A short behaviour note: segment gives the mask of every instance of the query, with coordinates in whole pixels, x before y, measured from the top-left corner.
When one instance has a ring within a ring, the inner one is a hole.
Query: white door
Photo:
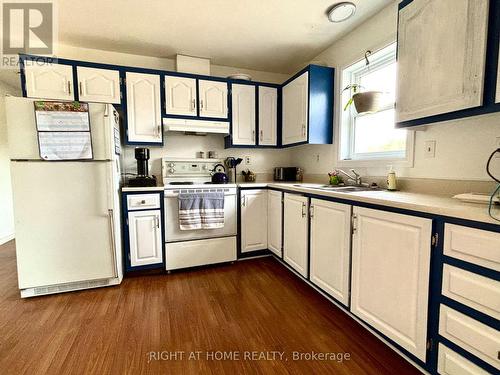
[[[121,100],[120,95],[120,79],[118,70],[101,69],[84,67],[77,66],[77,71],[79,98],[80,101],[89,102],[95,102],[116,104],[120,104]]]
[[[398,52],[398,79],[396,115],[396,121],[405,121],[480,106],[483,101],[483,92],[489,0],[415,0],[405,7],[399,13]]]
[[[282,192],[272,190],[268,190],[268,228],[267,232],[268,238],[268,249],[278,256],[282,258]]]
[[[255,86],[251,85],[233,84],[231,89],[232,101],[232,145],[256,145],[256,111],[255,90]]]
[[[308,122],[307,118],[308,114],[308,79],[309,73],[306,72],[282,88],[282,97],[282,114],[283,124],[282,143],[285,145],[308,141]]]
[[[263,189],[256,189],[254,190],[245,190],[241,191],[241,251],[242,253],[259,250],[267,249],[267,190]]]
[[[161,231],[161,210],[149,210],[147,211],[132,211],[128,212],[129,239],[130,245],[130,263],[132,267],[148,265],[162,263],[163,257]]]
[[[258,90],[259,110],[258,116],[259,122],[259,139],[258,141],[259,145],[268,145],[273,146],[277,145],[277,109],[278,99],[277,88],[263,86],[259,86]]]
[[[348,305],[349,295],[350,261],[351,226],[351,206],[343,204],[316,199],[312,199],[310,209],[311,224],[310,251],[310,280],[319,287],[346,306]]]
[[[160,75],[126,72],[127,108],[127,133],[129,142],[162,143],[161,110],[160,103]]]
[[[199,80],[199,97],[200,115],[201,117],[222,118],[227,119],[228,115],[228,103],[227,98],[228,88],[226,82],[203,80]]]
[[[426,356],[427,310],[428,302],[432,220],[423,218],[358,207],[354,207],[354,229],[352,251],[351,311],[360,318],[391,339],[424,362]]]
[[[285,262],[303,276],[307,278],[308,269],[308,198],[300,195],[285,193],[284,202],[284,231],[283,258]]]
[[[68,65],[53,64],[49,65],[30,65],[28,61],[25,67],[26,89],[27,97],[60,100],[74,100],[73,75],[72,66]]]
[[[193,116],[197,116],[196,79],[183,77],[169,76],[165,76],[165,89],[166,111],[167,114]]]

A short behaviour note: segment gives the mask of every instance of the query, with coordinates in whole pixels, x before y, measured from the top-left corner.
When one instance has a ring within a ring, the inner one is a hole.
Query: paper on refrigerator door
[[[79,160],[92,159],[93,157],[92,153],[91,134],[90,132],[39,132],[38,136],[39,140],[40,154],[41,158],[45,160]]]
[[[37,129],[39,131],[90,131],[90,122],[89,117],[88,104],[75,102],[70,103],[62,102],[47,102],[37,101],[35,104],[35,110]]]

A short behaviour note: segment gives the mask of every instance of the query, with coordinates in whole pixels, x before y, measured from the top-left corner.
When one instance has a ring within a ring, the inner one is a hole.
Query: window
[[[396,42],[368,56],[371,64],[366,65],[365,58],[342,70],[342,88],[352,84],[357,84],[361,86],[361,91],[383,91],[383,98],[381,108],[377,113],[357,114],[354,104],[343,110],[352,93],[349,89],[342,93],[342,100],[340,160],[349,161],[408,161],[412,150],[413,134],[404,129],[395,129],[394,111],[396,82]]]

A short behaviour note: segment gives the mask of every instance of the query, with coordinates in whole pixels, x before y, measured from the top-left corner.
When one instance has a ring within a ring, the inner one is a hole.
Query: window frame
[[[390,164],[405,166],[413,166],[414,153],[414,131],[407,129],[406,146],[404,153],[398,152],[354,153],[354,146],[355,118],[363,115],[356,114],[354,108],[344,111],[344,107],[350,97],[350,91],[342,92],[343,88],[352,83],[359,83],[360,78],[369,71],[374,71],[382,68],[392,63],[396,57],[396,53],[397,47],[396,42],[391,42],[380,48],[371,55],[371,60],[369,68],[366,66],[364,57],[344,66],[340,71],[340,80],[341,84],[338,90],[339,121],[338,134],[339,143],[337,149],[337,165],[342,166],[378,167]],[[389,104],[382,109],[387,110],[395,108],[395,104]],[[375,56],[376,60],[372,60]]]

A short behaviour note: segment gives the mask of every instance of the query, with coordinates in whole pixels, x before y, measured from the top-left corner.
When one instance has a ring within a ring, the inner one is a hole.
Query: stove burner
[[[195,183],[192,181],[177,181],[173,182],[169,182],[169,185],[192,185]]]

